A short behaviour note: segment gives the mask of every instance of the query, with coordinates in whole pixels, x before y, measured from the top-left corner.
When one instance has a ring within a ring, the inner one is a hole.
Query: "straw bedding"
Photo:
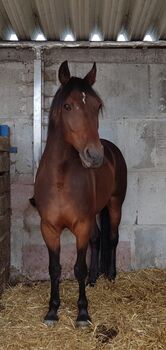
[[[76,281],[65,281],[60,284],[61,302],[61,306],[59,312],[60,319],[57,325],[53,327],[48,327],[42,323],[42,318],[45,314],[47,310],[49,297],[49,282],[38,283],[26,282],[7,288],[0,302],[0,350],[29,350],[33,349],[38,350],[97,350],[101,349],[122,350],[166,350],[166,271],[154,269],[149,269],[136,272],[124,273],[119,273],[116,283],[113,284],[101,277],[94,288],[87,288],[87,294],[89,301],[89,309],[93,324],[86,328],[75,328],[75,321],[77,312],[76,303],[78,296],[78,287]]]

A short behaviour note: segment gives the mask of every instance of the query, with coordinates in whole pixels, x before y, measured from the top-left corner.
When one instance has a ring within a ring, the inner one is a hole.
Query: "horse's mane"
[[[91,86],[87,83],[85,79],[83,79],[75,77],[71,77],[68,83],[64,86],[60,86],[60,87],[57,91],[54,97],[50,108],[49,117],[49,123],[48,128],[52,127],[52,123],[59,114],[62,108],[65,101],[73,90],[78,90],[76,91],[84,92],[89,95],[93,96],[99,100],[101,104],[101,109],[103,105],[103,103],[100,97]]]

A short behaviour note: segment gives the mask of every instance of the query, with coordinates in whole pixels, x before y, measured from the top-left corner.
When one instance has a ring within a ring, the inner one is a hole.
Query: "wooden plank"
[[[10,198],[9,194],[5,193],[7,194],[5,194],[1,196],[0,197],[0,216],[2,216],[6,214],[7,213],[8,213],[10,206]]]
[[[9,265],[4,268],[5,267],[3,267],[0,272],[0,297],[3,292],[5,288],[5,287],[9,280],[10,271],[10,267]]]
[[[10,148],[10,142],[9,137],[4,137],[0,136],[0,151],[4,151],[9,152]]]
[[[6,236],[2,242],[1,241],[0,248],[0,266],[2,267],[6,267],[4,266],[8,265],[10,258],[10,236]]]
[[[9,171],[10,166],[10,162],[9,155],[7,152],[0,152],[0,173],[2,173],[8,171]]]
[[[1,242],[1,238],[5,236],[6,235],[10,235],[9,231],[10,229],[10,216],[8,212],[6,215],[2,216],[0,216],[0,240]]]
[[[10,275],[10,260],[5,266],[1,266],[0,264],[0,297],[1,295],[9,281]]]
[[[9,173],[2,173],[4,174],[0,174],[0,195],[5,192],[9,192],[10,190],[10,178]]]
[[[2,293],[3,288],[8,281],[9,277],[10,261],[10,236],[6,237],[5,238],[0,244],[0,293]]]

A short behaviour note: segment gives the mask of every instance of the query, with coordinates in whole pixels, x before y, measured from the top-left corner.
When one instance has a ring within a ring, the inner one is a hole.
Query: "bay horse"
[[[100,272],[104,273],[109,280],[114,280],[116,275],[116,249],[118,242],[118,229],[121,218],[121,208],[126,194],[127,178],[126,163],[119,149],[112,143],[106,140],[100,140],[98,131],[99,125],[99,112],[103,105],[102,100],[92,88],[96,78],[96,63],[83,79],[76,77],[71,77],[67,61],[61,64],[59,71],[59,80],[61,85],[54,97],[50,111],[46,146],[37,171],[34,189],[34,197],[30,199],[31,204],[35,205],[41,218],[41,231],[49,253],[49,271],[51,282],[51,292],[48,312],[43,321],[48,325],[54,324],[58,319],[57,311],[60,305],[59,284],[61,271],[60,260],[60,236],[63,229],[67,228],[76,236],[77,257],[74,269],[75,276],[79,284],[78,315],[76,322],[77,327],[88,325],[91,320],[88,311],[88,302],[86,297],[85,286],[88,272],[86,262],[86,254],[89,242],[91,247],[91,261],[89,270],[88,283],[93,286]],[[100,230],[96,222],[96,214],[100,214]]]

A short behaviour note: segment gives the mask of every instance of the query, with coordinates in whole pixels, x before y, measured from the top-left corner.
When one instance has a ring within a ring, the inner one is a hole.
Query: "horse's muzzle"
[[[79,153],[82,163],[83,166],[87,168],[96,168],[100,167],[103,163],[104,157],[104,149],[102,145],[96,148],[94,145],[88,145],[84,150],[84,151]]]

